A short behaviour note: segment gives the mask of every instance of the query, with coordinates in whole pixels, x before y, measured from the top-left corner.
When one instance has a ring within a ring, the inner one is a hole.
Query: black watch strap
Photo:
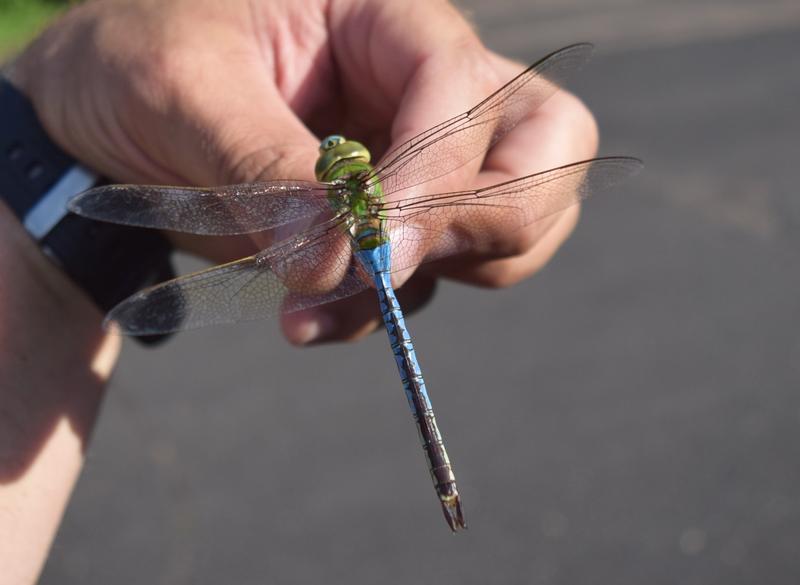
[[[8,205],[45,252],[87,293],[100,309],[106,312],[123,299],[144,287],[175,277],[170,259],[171,247],[167,239],[157,231],[99,222],[66,212],[66,201],[80,191],[98,183],[94,175],[50,140],[41,125],[29,100],[7,80],[0,76],[0,198]],[[167,336],[137,337],[146,344],[160,341]]]

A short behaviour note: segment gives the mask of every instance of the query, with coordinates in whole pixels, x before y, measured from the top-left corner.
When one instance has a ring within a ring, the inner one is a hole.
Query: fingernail
[[[320,342],[332,335],[336,328],[334,319],[326,312],[319,311],[311,315],[306,315],[298,319],[292,324],[290,338],[291,342],[298,345],[306,345]]]

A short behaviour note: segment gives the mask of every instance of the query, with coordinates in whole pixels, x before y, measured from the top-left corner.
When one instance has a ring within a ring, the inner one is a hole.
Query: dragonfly
[[[106,185],[79,194],[69,204],[70,211],[93,219],[129,225],[213,236],[272,233],[271,244],[254,255],[176,278],[137,292],[112,309],[106,319],[128,335],[150,335],[273,316],[335,301],[373,287],[406,395],[421,441],[433,484],[448,526],[454,532],[466,527],[459,490],[404,317],[392,284],[392,275],[433,260],[461,253],[480,243],[480,234],[469,238],[453,233],[452,226],[469,222],[477,211],[507,233],[566,209],[597,190],[607,188],[638,171],[642,162],[633,157],[607,157],[581,161],[483,188],[419,194],[419,187],[479,161],[495,144],[557,91],[564,81],[590,58],[594,46],[583,42],[560,49],[539,60],[468,111],[441,122],[389,151],[374,165],[368,149],[359,142],[336,135],[322,139],[315,171],[317,181],[281,180],[216,187]]]

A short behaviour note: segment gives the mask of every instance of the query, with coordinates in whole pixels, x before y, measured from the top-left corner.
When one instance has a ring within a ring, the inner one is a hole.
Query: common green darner
[[[624,157],[600,158],[579,162],[485,188],[432,194],[408,194],[407,190],[443,176],[477,159],[558,89],[559,84],[589,58],[593,46],[578,43],[550,54],[530,67],[470,110],[439,124],[395,148],[373,166],[365,146],[337,135],[323,139],[316,167],[317,182],[287,180],[208,188],[120,185],[103,186],[80,194],[69,205],[72,212],[99,220],[206,235],[254,234],[270,230],[276,242],[253,256],[184,276],[138,292],[115,307],[107,317],[129,335],[152,335],[220,323],[229,323],[299,310],[350,296],[372,285],[377,289],[381,311],[445,518],[453,532],[465,526],[458,489],[403,316],[392,287],[391,274],[437,258],[459,253],[482,242],[463,238],[450,228],[469,221],[476,210],[506,230],[513,230],[571,206],[596,189],[608,186],[640,169],[640,160]],[[419,248],[429,250],[422,259],[418,254]],[[294,234],[282,239],[278,231]]]

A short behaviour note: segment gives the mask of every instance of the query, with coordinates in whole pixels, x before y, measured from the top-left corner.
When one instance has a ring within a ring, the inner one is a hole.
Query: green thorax
[[[325,138],[321,143],[319,149],[320,155],[315,166],[315,173],[318,180],[343,185],[345,193],[337,191],[335,197],[331,197],[330,201],[334,210],[339,211],[343,208],[349,209],[350,219],[347,225],[351,234],[361,249],[370,249],[388,241],[384,226],[384,220],[380,212],[383,201],[383,195],[380,183],[375,183],[367,190],[362,179],[374,170],[370,163],[370,154],[367,148],[356,141],[348,140],[341,136],[334,135]]]

